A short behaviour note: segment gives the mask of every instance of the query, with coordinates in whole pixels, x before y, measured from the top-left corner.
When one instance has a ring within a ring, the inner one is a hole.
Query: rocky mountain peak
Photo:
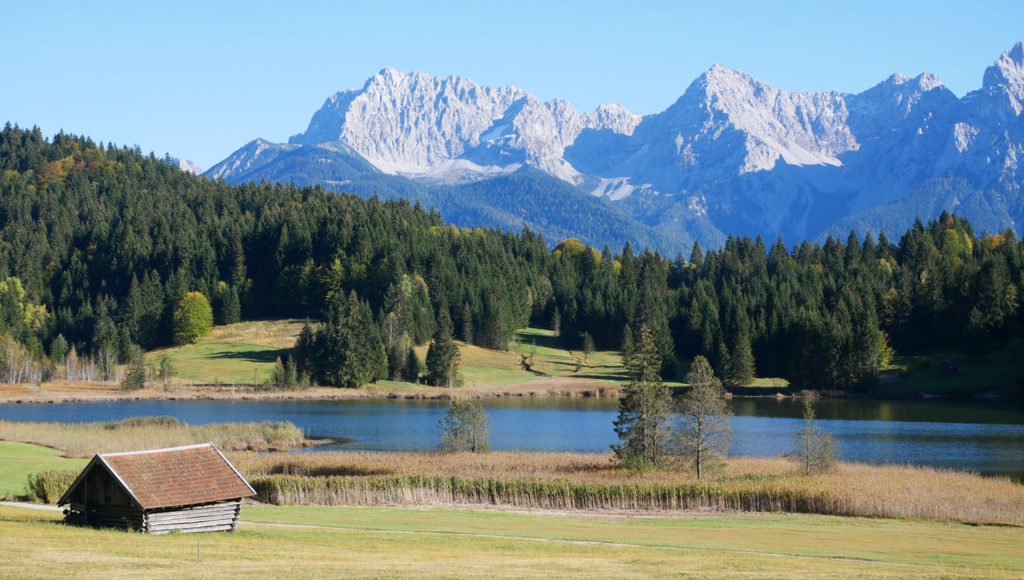
[[[989,216],[1004,212],[986,224],[1002,226],[1020,202],[986,201],[989,190],[1016,200],[1024,170],[1024,134],[1019,120],[1024,109],[1024,42],[1002,54],[986,72],[982,88],[958,99],[934,74],[894,75],[860,93],[788,91],[724,66],[714,64],[690,84],[682,96],[661,113],[644,116],[612,103],[590,112],[580,112],[564,100],[543,101],[515,86],[491,88],[457,76],[443,78],[386,67],[368,79],[361,89],[341,91],[329,97],[312,118],[307,129],[284,146],[255,141],[206,173],[227,179],[272,178],[294,165],[317,163],[296,173],[307,180],[310,174],[333,186],[370,173],[397,175],[439,187],[485,180],[527,169],[539,170],[604,199],[636,218],[674,233],[681,227],[691,232],[729,231],[812,236],[833,225],[848,232],[851,225],[873,229],[936,207],[973,208]],[[876,211],[861,222],[841,221]]]
[[[1024,42],[1020,42],[999,57],[993,65],[987,68],[984,75],[982,92],[1000,99],[1005,99],[1009,108],[1016,116],[1020,116],[1024,110]]]

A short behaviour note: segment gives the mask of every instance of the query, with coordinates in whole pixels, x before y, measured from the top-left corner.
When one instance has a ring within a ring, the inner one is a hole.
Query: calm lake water
[[[969,404],[938,401],[898,402],[852,400],[822,400],[815,403],[820,426],[837,437],[842,459],[878,463],[909,463],[968,470],[990,475],[1007,475],[1024,482],[1024,409],[1004,404]],[[0,404],[0,420],[79,422],[166,415],[193,424],[235,421],[286,420],[296,424],[312,437],[353,440],[317,449],[402,450],[432,450],[439,438],[439,421],[447,409],[446,402],[391,400],[353,400],[347,401],[153,401],[41,404]],[[605,452],[616,439],[611,425],[618,408],[615,400],[560,398],[501,398],[482,401],[491,423],[491,446],[498,450]],[[791,449],[793,435],[801,424],[801,401],[766,399],[735,399],[732,404],[735,414],[731,421],[734,437],[731,455],[771,456]]]

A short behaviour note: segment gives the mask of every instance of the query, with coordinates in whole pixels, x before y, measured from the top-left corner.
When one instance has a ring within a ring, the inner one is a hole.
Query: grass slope
[[[1024,534],[1017,528],[992,528],[810,516],[723,516],[682,519],[591,519],[472,511],[328,508],[244,508],[242,529],[234,534],[175,534],[158,536],[57,526],[60,515],[0,506],[0,577],[232,577],[244,575],[280,577],[379,576],[454,577],[650,577],[654,576],[917,577],[954,576],[1020,577],[1024,562],[1019,550]],[[315,528],[266,526],[248,523],[258,521],[324,526]]]
[[[83,468],[88,459],[71,459],[62,457],[60,451],[32,444],[0,441],[0,489],[0,497],[7,495],[17,496],[25,493],[27,477],[38,472],[48,470],[77,470]]]
[[[175,368],[177,379],[202,383],[213,383],[251,385],[256,375],[261,383],[269,380],[277,356],[284,358],[290,351],[303,324],[302,320],[276,320],[272,321],[252,321],[215,327],[211,333],[192,344],[152,351],[145,356],[146,362],[158,368],[163,357],[168,357]]]

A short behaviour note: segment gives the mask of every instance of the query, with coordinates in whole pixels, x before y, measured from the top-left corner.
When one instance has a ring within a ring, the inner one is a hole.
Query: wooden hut
[[[64,520],[73,524],[130,529],[149,533],[227,531],[234,531],[239,517],[241,499],[255,495],[253,489],[212,443],[181,447],[121,453],[97,454],[60,499],[58,505],[68,504]]]

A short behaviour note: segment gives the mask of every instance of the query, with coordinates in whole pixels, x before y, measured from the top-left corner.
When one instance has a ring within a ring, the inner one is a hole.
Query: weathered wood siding
[[[168,533],[173,531],[186,532],[235,531],[240,513],[240,501],[236,500],[206,505],[156,511],[146,511],[141,529],[146,532],[156,534]]]

